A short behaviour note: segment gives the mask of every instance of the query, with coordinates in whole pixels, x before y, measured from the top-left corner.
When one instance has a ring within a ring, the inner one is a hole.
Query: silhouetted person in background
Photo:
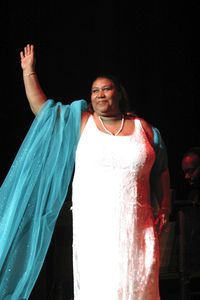
[[[185,183],[187,184],[188,190],[186,197],[186,206],[184,207],[185,217],[185,226],[186,258],[186,266],[189,273],[194,273],[200,270],[200,146],[198,147],[193,147],[188,149],[183,155],[181,162],[181,167],[184,175]]]

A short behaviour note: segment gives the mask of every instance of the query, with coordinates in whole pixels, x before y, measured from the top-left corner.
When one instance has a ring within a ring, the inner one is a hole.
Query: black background
[[[1,126],[1,181],[5,177],[13,158],[33,119],[25,96],[22,78],[19,53],[27,43],[35,44],[37,61],[36,67],[42,85],[49,98],[65,102],[70,102],[75,99],[87,98],[93,76],[101,71],[108,71],[118,76],[130,95],[132,109],[159,128],[168,149],[169,162],[172,189],[176,189],[181,179],[180,160],[183,153],[188,147],[199,144],[198,120],[199,116],[199,67],[200,63],[199,44],[199,3],[192,1],[188,3],[165,1],[161,3],[152,1],[131,3],[127,1],[75,2],[69,4],[56,0],[44,1],[35,0],[26,3],[22,2],[1,1],[1,37],[0,41],[1,61],[1,110],[0,114]]]
[[[42,85],[48,97],[64,102],[70,102],[75,99],[88,98],[91,80],[96,73],[107,71],[116,75],[125,86],[130,96],[132,109],[159,128],[168,149],[169,165],[171,176],[171,186],[175,190],[181,180],[180,160],[183,153],[188,147],[199,144],[198,120],[199,116],[199,67],[200,63],[199,44],[199,3],[192,1],[186,4],[175,1],[165,1],[161,3],[154,1],[132,3],[127,1],[75,2],[69,4],[61,1],[36,1],[22,2],[1,1],[1,37],[0,41],[1,61],[1,110],[0,114],[1,126],[1,180],[5,176],[18,148],[28,129],[33,119],[25,95],[22,78],[19,53],[27,43],[35,44],[37,61],[36,67]]]
[[[19,53],[27,43],[34,43],[36,52],[36,69],[42,85],[48,97],[64,103],[68,103],[75,99],[88,98],[91,81],[96,73],[103,71],[112,73],[118,77],[126,88],[130,97],[132,109],[140,116],[150,122],[160,130],[168,150],[169,167],[171,179],[171,188],[177,192],[177,197],[182,197],[183,184],[180,164],[181,158],[186,149],[192,146],[200,145],[199,136],[199,80],[200,54],[199,37],[200,25],[199,20],[200,6],[197,1],[180,2],[176,1],[112,1],[70,2],[54,0],[44,1],[2,1],[0,3],[0,65],[1,83],[0,122],[1,133],[0,138],[0,180],[3,181],[17,152],[29,128],[34,117],[30,110],[25,94],[22,78]]]

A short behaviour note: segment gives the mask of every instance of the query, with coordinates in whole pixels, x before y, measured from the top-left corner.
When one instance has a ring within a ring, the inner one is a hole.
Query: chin
[[[100,109],[102,110],[98,110],[97,113],[99,115],[105,116],[110,114],[110,111],[106,109]]]

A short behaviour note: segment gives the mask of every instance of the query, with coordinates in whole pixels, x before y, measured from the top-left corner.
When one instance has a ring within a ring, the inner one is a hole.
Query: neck
[[[124,116],[120,113],[115,115],[104,115],[95,113],[98,118],[102,118],[100,119],[104,122],[112,122],[121,120],[123,117]]]
[[[111,135],[117,136],[123,129],[124,125],[124,116],[122,116],[124,115],[120,116],[120,120],[119,118],[118,119],[116,115],[116,118],[114,120],[112,119],[115,123],[115,121],[119,121],[119,119],[121,123],[120,127],[117,131],[117,132],[110,131],[104,124],[105,120],[106,119],[104,119],[100,116],[98,116],[98,118],[102,127],[104,130],[106,132]],[[110,123],[108,122],[111,121],[111,118],[107,123],[108,123],[107,125],[110,127],[110,126],[113,127],[113,125],[114,125],[115,128],[116,124],[108,124]]]

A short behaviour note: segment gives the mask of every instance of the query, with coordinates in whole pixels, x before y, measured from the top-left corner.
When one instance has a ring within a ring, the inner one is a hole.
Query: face
[[[200,185],[200,159],[198,155],[194,154],[189,154],[185,156],[182,161],[182,168],[184,175],[185,180],[191,185]]]
[[[91,90],[91,100],[92,106],[97,115],[104,116],[115,116],[120,114],[119,103],[119,99],[120,95],[111,79],[105,78],[98,78],[93,82]]]

